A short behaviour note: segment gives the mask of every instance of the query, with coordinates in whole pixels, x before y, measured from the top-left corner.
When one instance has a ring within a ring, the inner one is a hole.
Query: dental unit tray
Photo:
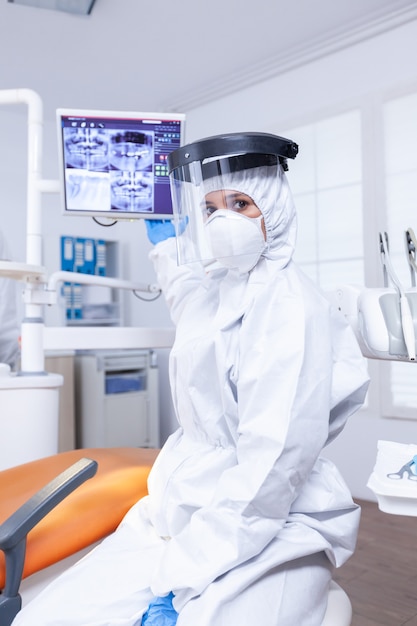
[[[376,463],[367,485],[377,497],[379,509],[386,513],[417,517],[417,444],[405,444],[382,440],[378,443]]]
[[[7,260],[0,260],[0,275],[4,278],[8,278],[20,281],[37,283],[45,279],[47,273],[46,268],[42,266],[15,262]]]

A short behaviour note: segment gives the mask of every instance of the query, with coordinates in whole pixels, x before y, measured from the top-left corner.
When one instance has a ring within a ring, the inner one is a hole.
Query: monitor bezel
[[[62,118],[71,116],[78,117],[87,117],[109,119],[126,119],[171,121],[172,120],[180,122],[180,146],[184,145],[185,137],[185,122],[186,118],[185,114],[173,112],[168,113],[154,112],[87,109],[71,108],[58,108],[56,111],[56,121],[58,140],[58,155],[60,196],[62,215],[67,216],[88,217],[104,219],[110,222],[127,220],[130,221],[144,219],[158,220],[165,219],[173,219],[173,214],[153,212],[152,213],[142,212],[132,212],[120,210],[115,211],[105,210],[81,210],[69,209],[67,205],[66,190],[64,148],[62,126]]]

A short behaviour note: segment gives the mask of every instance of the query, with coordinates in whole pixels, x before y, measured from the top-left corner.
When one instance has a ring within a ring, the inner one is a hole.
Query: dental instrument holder
[[[410,293],[406,294],[395,272],[390,259],[388,235],[385,231],[384,233],[379,233],[380,251],[381,259],[383,267],[384,287],[387,288],[390,280],[397,292],[382,294],[379,300],[381,308],[383,314],[389,337],[389,351],[391,355],[406,356],[409,361],[416,362],[416,329],[414,326],[414,319],[417,319],[417,293]]]
[[[93,477],[97,471],[98,465],[96,461],[85,458],[79,460],[49,483],[26,502],[14,513],[0,525],[0,550],[4,551],[6,562],[6,584],[0,595],[0,626],[10,626],[21,607],[21,598],[19,591],[24,565],[26,549],[26,539],[27,535],[37,523],[65,498],[88,479]]]
[[[409,265],[410,272],[411,278],[411,283],[412,287],[416,287],[416,281],[417,265],[416,261],[417,245],[417,241],[414,232],[412,228],[408,228],[405,232],[405,240],[406,246],[407,258]]]

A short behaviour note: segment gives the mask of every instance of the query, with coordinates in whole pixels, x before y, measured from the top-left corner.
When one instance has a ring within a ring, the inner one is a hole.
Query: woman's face
[[[207,194],[202,204],[202,208],[204,215],[204,219],[208,219],[214,212],[220,209],[225,209],[234,211],[250,218],[255,218],[260,216],[261,212],[250,196],[240,192],[232,190],[218,190]],[[264,222],[262,219],[262,230],[265,236],[265,229]]]

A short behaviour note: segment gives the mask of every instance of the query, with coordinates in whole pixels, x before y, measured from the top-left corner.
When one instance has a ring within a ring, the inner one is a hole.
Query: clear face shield
[[[173,152],[168,158],[168,162],[177,238],[178,264],[199,262],[208,265],[216,261],[222,266],[237,269],[242,272],[250,271],[254,267],[267,246],[265,226],[262,213],[266,206],[273,206],[279,194],[280,173],[287,154],[281,157],[276,151],[277,143],[282,153],[287,146],[296,152],[296,143],[272,135],[256,134],[242,135],[227,135],[200,141]],[[259,152],[259,138],[263,139],[263,146],[268,152]],[[230,148],[229,152],[221,153],[221,148]]]

